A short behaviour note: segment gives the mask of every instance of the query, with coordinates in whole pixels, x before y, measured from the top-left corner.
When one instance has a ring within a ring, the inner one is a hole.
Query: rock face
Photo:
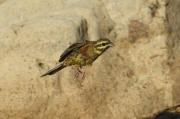
[[[114,0],[104,0],[100,1],[94,0],[70,0],[66,1],[52,0],[38,0],[34,1],[14,0],[0,0],[0,91],[0,119],[7,119],[80,119],[131,119],[153,118],[157,113],[166,109],[180,104],[180,65],[179,67],[180,57],[179,26],[180,16],[179,8],[180,0],[128,0],[124,1]],[[83,67],[86,72],[86,78],[80,87],[79,80],[74,77],[75,74],[71,67],[66,68],[54,75],[40,78],[41,75],[58,64],[58,60],[61,53],[71,44],[84,39],[91,40],[96,40],[103,37],[108,37],[116,46],[109,49],[93,63],[92,67]]]

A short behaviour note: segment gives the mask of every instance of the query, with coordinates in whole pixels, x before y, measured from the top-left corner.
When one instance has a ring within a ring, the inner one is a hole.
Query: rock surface
[[[133,119],[152,118],[159,112],[180,104],[180,71],[179,67],[180,57],[179,26],[180,16],[179,8],[180,0],[128,0],[124,1],[114,0],[88,0],[84,1],[80,0],[69,0],[65,1],[53,0],[38,0],[34,1],[14,0],[0,0],[0,72],[0,119],[91,119]],[[100,57],[95,61],[91,67],[84,67],[86,74],[86,78],[80,87],[79,82],[81,80],[74,77],[75,74],[71,67],[66,68],[54,75],[40,78],[41,75],[58,64],[58,60],[61,53],[72,43],[85,39],[92,40],[96,40],[103,37],[108,37],[116,46],[109,49]]]

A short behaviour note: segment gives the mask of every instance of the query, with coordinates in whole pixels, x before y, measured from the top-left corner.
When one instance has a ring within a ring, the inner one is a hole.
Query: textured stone
[[[180,2],[177,0],[128,0],[124,1],[114,0],[104,0],[100,1],[94,0],[70,0],[66,1],[52,0],[38,0],[34,1],[14,0],[0,0],[0,73],[0,118],[5,119],[60,119],[118,119],[131,119],[153,118],[157,113],[174,106],[179,110],[177,106],[180,102],[180,83],[179,79],[180,75],[179,64],[180,53],[179,40],[179,6]],[[58,60],[61,53],[71,44],[77,41],[86,39],[91,40],[96,40],[103,37],[108,37],[116,46],[109,49],[100,57],[95,61],[91,67],[83,67],[86,72],[86,78],[80,87],[79,80],[74,77],[75,74],[71,67],[66,68],[59,72],[51,76],[40,78],[41,75],[58,64]]]

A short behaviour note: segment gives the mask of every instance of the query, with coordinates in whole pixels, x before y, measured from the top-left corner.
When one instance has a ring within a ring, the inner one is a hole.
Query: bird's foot
[[[75,75],[76,78],[78,78],[80,73],[82,74],[81,82],[79,83],[82,83],[84,81],[85,77],[85,71],[81,68],[83,67],[79,67],[73,66],[73,70],[74,69],[76,74]]]
[[[81,65],[78,69],[81,74],[82,74],[82,78],[80,84],[84,81],[85,77],[85,72],[82,68]]]
[[[77,67],[73,65],[74,66],[72,66],[75,72],[75,77],[78,78],[79,77],[79,73],[81,73],[81,72]]]
[[[80,83],[82,83],[84,81],[85,77],[85,72],[82,68],[81,75],[82,73],[82,78]]]

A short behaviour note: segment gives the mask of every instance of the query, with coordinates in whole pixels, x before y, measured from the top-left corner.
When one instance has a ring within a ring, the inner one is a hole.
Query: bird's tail
[[[59,71],[60,70],[66,67],[62,64],[60,64],[60,65],[50,70],[41,76],[42,77],[48,75],[52,75]]]

